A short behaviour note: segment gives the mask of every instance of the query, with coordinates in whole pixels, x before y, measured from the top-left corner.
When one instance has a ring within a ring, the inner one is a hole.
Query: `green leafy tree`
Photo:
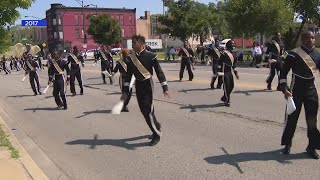
[[[218,3],[216,4],[212,2],[211,3],[210,2],[208,7],[211,14],[209,21],[210,26],[213,33],[222,35],[224,37],[230,37],[231,35],[231,33],[228,22],[226,21],[225,14],[225,10],[226,2],[222,1],[218,1]]]
[[[158,30],[160,32],[165,34],[169,34],[172,36],[180,38],[181,41],[186,40],[190,37],[192,36],[194,29],[194,25],[195,21],[194,14],[191,13],[194,6],[194,2],[191,0],[180,0],[176,1],[172,0],[166,0],[166,6],[168,7],[168,11],[165,15],[161,15],[158,17],[158,21],[159,21],[161,25]]]
[[[202,3],[196,2],[195,2],[191,10],[192,12],[190,13],[194,15],[189,18],[195,18],[191,21],[195,22],[193,24],[193,28],[192,32],[196,35],[197,39],[199,38],[200,40],[200,45],[203,45],[204,41],[207,39],[210,34],[211,29],[210,22],[213,18],[213,14],[211,14],[207,5]]]
[[[287,0],[287,3],[293,7],[294,11],[295,12],[299,15],[298,16],[302,21],[299,28],[297,34],[296,32],[295,37],[291,45],[293,47],[295,47],[302,32],[304,27],[307,22],[311,22],[315,23],[315,22],[319,23],[320,21],[320,0]]]
[[[281,0],[230,0],[226,1],[225,8],[225,17],[227,21],[231,31],[234,36],[239,37],[243,35],[246,37],[254,37],[258,32],[266,35],[270,35],[276,32],[285,32],[293,22],[293,12],[291,8],[287,5],[285,1]]]
[[[0,4],[0,52],[2,52],[6,50],[10,44],[10,39],[11,39],[8,32],[4,32],[6,31],[5,25],[6,26],[13,23],[20,15],[17,9],[19,8],[26,9],[30,7],[31,5],[35,0],[2,0]]]
[[[113,45],[118,44],[121,42],[122,36],[122,32],[118,21],[114,19],[109,15],[105,14],[100,14],[102,15],[94,16],[89,16],[90,24],[90,25],[88,29],[88,34],[92,36],[95,42],[101,44],[110,46]]]

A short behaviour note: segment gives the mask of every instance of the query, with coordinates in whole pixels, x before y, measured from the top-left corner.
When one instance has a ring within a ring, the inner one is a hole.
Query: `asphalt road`
[[[188,179],[192,180],[197,179],[320,179],[320,161],[311,159],[306,155],[307,137],[305,118],[302,110],[294,140],[291,155],[287,156],[280,154],[281,149],[280,140],[283,129],[285,102],[282,93],[275,91],[267,91],[265,81],[269,69],[239,68],[240,80],[235,80],[235,88],[231,96],[231,107],[224,107],[220,100],[223,91],[217,89],[213,90],[209,89],[211,72],[209,66],[197,66],[194,72],[196,78],[192,81],[188,81],[187,71],[183,82],[178,82],[179,65],[171,63],[162,63],[169,85],[169,89],[172,96],[169,100],[164,98],[160,84],[155,76],[155,111],[157,119],[162,123],[163,135],[159,144],[153,147],[148,146],[149,140],[147,138],[151,133],[138,107],[135,95],[128,105],[130,112],[115,116],[110,113],[113,106],[119,101],[120,93],[117,74],[115,78],[116,85],[103,84],[100,75],[99,66],[92,67],[90,61],[83,70],[83,76],[85,87],[85,94],[72,97],[68,88],[68,110],[58,110],[52,96],[52,88],[43,96],[34,96],[28,81],[21,83],[23,72],[14,72],[10,75],[0,74],[0,104],[2,108],[0,114],[14,130],[15,134],[34,160],[51,179],[74,179],[78,180],[99,179]],[[42,88],[46,86],[47,79],[47,72],[40,72]],[[276,78],[272,87],[276,89]]]

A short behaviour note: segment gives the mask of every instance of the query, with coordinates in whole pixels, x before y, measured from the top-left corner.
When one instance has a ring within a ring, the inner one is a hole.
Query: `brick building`
[[[151,22],[150,13],[149,11],[145,11],[145,15],[140,17],[141,18],[137,19],[137,27],[136,25],[137,34],[143,35],[146,39],[150,39],[151,37]]]
[[[84,41],[83,26],[84,21],[85,32],[87,32],[88,27],[90,22],[86,17],[89,15],[102,14],[109,14],[120,22],[120,26],[122,30],[122,35],[124,40],[129,39],[132,35],[136,34],[136,9],[116,8],[109,8],[71,7],[67,7],[60,4],[51,4],[51,8],[46,11],[48,46],[50,51],[54,49],[63,50],[71,50],[73,46],[78,46],[78,50],[83,50]],[[96,49],[99,45],[94,42],[91,36],[86,33],[86,40],[87,49]]]

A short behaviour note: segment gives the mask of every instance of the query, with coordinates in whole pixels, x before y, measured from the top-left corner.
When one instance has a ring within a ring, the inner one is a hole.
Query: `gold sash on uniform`
[[[309,55],[300,47],[293,49],[292,51],[299,55],[301,59],[303,59],[306,64],[310,69],[313,74],[314,78],[315,76],[315,75],[318,71],[318,70],[315,63]]]
[[[63,74],[63,71],[62,70],[57,63],[55,59],[52,59],[53,64],[56,70],[57,70],[59,74]]]
[[[183,46],[182,49],[188,58],[189,56],[190,58],[190,55],[188,51],[187,52],[187,48],[186,50]]]
[[[99,51],[101,55],[104,60],[107,60],[106,56],[102,50],[100,49]]]
[[[225,50],[224,52],[226,53],[230,60],[232,64],[230,65],[233,66],[234,61],[234,57],[233,56],[229,51]]]
[[[144,67],[138,59],[135,53],[134,52],[129,55],[133,63],[137,68],[140,73],[147,79],[149,79],[151,76],[150,72]]]
[[[281,52],[280,53],[281,49],[280,46],[277,42],[273,40],[272,42],[273,42],[277,49],[278,53],[279,56]]]
[[[127,72],[127,66],[123,60],[119,60],[118,62],[119,62],[126,72]]]
[[[212,47],[212,48],[219,58],[220,58],[221,54],[219,50],[216,48]]]
[[[78,65],[80,61],[78,59],[74,54],[70,53],[69,54],[74,60]]]
[[[26,62],[28,67],[29,67],[31,71],[34,71],[34,67],[32,66],[28,60]]]

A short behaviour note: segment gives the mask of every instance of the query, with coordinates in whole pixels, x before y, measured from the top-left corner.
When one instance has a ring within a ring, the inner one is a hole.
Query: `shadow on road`
[[[15,95],[13,96],[6,96],[9,98],[17,98],[28,97],[35,96],[33,95]]]
[[[191,105],[191,104],[187,106],[183,106],[179,108],[181,109],[190,109],[191,112],[197,112],[197,109],[204,108],[212,108],[223,107],[225,106],[224,103],[219,103],[215,104],[211,104],[195,105]]]
[[[177,91],[179,92],[183,92],[188,94],[189,90],[190,92],[195,91],[204,91],[213,90],[210,88],[206,88],[202,89],[184,89]]]
[[[106,95],[121,95],[123,93],[119,92],[113,92],[109,93],[106,93]]]
[[[126,148],[124,149],[134,150],[139,147],[148,146],[149,144],[148,142],[138,143],[128,143],[130,142],[147,138],[151,135],[147,135],[130,138],[122,139],[98,139],[98,135],[94,135],[93,139],[80,139],[72,141],[67,142],[64,144],[71,145],[89,145],[91,150],[96,148],[96,146],[103,145],[108,145],[112,146]]]
[[[243,162],[254,161],[276,161],[282,164],[288,164],[293,163],[289,160],[302,159],[309,159],[309,158],[306,153],[301,153],[286,155],[282,155],[281,153],[281,149],[277,150],[270,151],[264,152],[252,152],[233,154],[229,154],[225,148],[221,147],[222,151],[226,154],[222,155],[209,157],[204,158],[205,161],[210,164],[216,164],[216,165],[225,163],[230,165],[236,167],[239,172],[240,173],[244,173],[239,164],[239,163]]]
[[[101,79],[103,78],[101,77],[95,77],[91,78],[87,78],[86,80]]]
[[[239,94],[244,94],[248,96],[253,94],[250,93],[254,93],[269,92],[273,92],[267,89],[262,89],[260,90],[237,90],[232,93]]]
[[[48,107],[40,108],[42,107],[38,107],[34,108],[27,108],[23,110],[26,111],[34,111],[32,112],[41,111],[61,111],[56,107]]]
[[[76,117],[77,118],[81,118],[88,115],[98,113],[105,113],[110,114],[111,112],[111,110],[94,110],[96,111],[91,111],[83,112],[83,115]]]

